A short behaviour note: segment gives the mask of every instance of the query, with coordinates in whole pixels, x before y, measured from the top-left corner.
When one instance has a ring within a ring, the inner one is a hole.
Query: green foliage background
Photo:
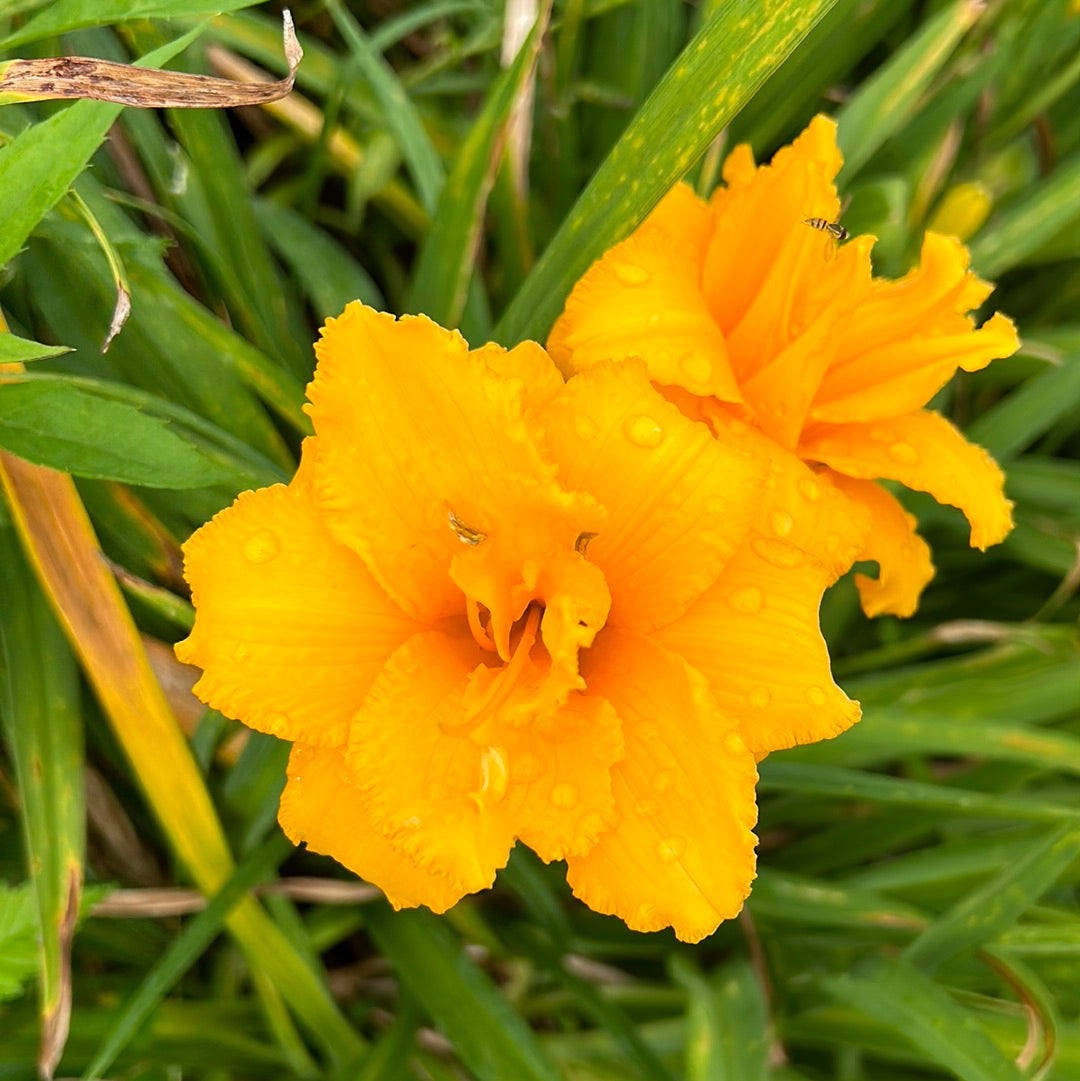
[[[0,702],[6,735],[0,770],[0,1022],[0,1079],[36,1077],[41,1003],[51,1010],[66,981],[60,923],[72,866],[89,883],[73,948],[73,1012],[59,1076],[376,1079],[793,1081],[1080,1080],[1080,667],[1076,630],[1080,562],[1080,6],[1073,0],[700,0],[560,0],[538,56],[527,198],[495,153],[532,58],[500,68],[501,0],[299,0],[293,11],[306,53],[296,84],[310,109],[141,112],[101,103],[10,105],[0,111],[0,302],[16,337],[0,337],[0,360],[30,363],[0,387],[0,448],[71,473],[143,633],[166,643],[183,636],[192,616],[178,573],[178,544],[242,489],[288,478],[307,422],[300,410],[317,325],[354,297],[395,312],[423,310],[478,342],[543,337],[574,279],[681,175],[711,188],[725,147],[746,139],[765,158],[821,110],[839,118],[847,228],[878,234],[877,269],[902,273],[932,223],[968,231],[976,270],[1000,283],[991,304],[1016,318],[1025,343],[1020,355],[954,381],[934,402],[1006,465],[1018,528],[986,555],[971,551],[958,513],[910,496],[940,569],[915,619],[865,621],[848,580],[829,593],[822,614],[840,683],[865,705],[864,722],[836,741],[771,756],[761,767],[761,873],[744,916],[694,948],[663,934],[637,935],[571,900],[561,872],[518,851],[493,892],[464,901],[442,919],[333,893],[347,873],[282,841],[274,820],[286,747],[254,733],[236,754],[236,725],[209,711],[192,723],[193,767],[148,787],[144,761],[124,754],[21,552],[12,514],[0,505]],[[280,5],[183,0],[0,0],[0,47],[9,58],[80,54],[209,72],[226,51],[281,75]],[[229,879],[197,916],[95,916],[117,887],[181,888]],[[119,282],[131,291],[132,317],[103,356]],[[178,843],[167,801],[207,808],[192,815],[189,848]],[[237,869],[199,872],[222,829]],[[308,892],[247,894],[257,883],[315,876]]]

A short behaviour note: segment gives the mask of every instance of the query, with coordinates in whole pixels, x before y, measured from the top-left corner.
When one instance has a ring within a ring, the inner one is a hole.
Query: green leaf
[[[1052,886],[1080,852],[1080,810],[1075,824],[1061,827],[1048,835],[1042,843],[1033,847],[1023,858],[1008,865],[995,877],[967,896],[923,931],[905,950],[904,957],[911,964],[930,973],[951,957],[992,940],[1018,920]]]
[[[845,160],[837,183],[848,183],[876,150],[914,114],[926,89],[952,53],[958,42],[981,14],[984,5],[972,0],[955,0],[919,29],[890,60],[865,81],[838,115],[838,142]]]
[[[394,964],[401,983],[424,1008],[453,1045],[464,1065],[481,1081],[558,1081],[561,1075],[519,1013],[490,981],[463,953],[444,923],[427,913],[416,911],[393,912],[384,905],[372,905],[365,913],[374,938]]]
[[[72,985],[71,944],[80,907],[85,849],[84,753],[78,669],[73,654],[22,553],[13,528],[0,524],[0,653],[0,709],[8,753],[14,765],[31,890],[38,914],[36,953],[38,957],[42,1028],[41,1071],[50,1075],[60,1057],[68,1032]]]
[[[23,363],[35,360],[55,357],[71,351],[71,347],[65,346],[51,346],[21,338],[9,333],[0,333],[0,364],[13,363]]]
[[[902,960],[877,958],[853,972],[839,976],[823,977],[820,982],[830,994],[899,1033],[925,1056],[963,1081],[1020,1081],[1022,1076],[1014,1064],[999,1050],[973,1015],[961,1007],[939,986]]]
[[[864,800],[871,803],[930,808],[961,815],[976,815],[1029,821],[1056,822],[1072,819],[1077,812],[1068,805],[986,793],[869,773],[840,767],[806,765],[798,762],[778,761],[772,758],[761,764],[759,788],[764,791],[783,791],[826,796],[846,800]]]
[[[484,220],[484,212],[498,163],[498,155],[513,108],[534,68],[544,27],[539,21],[520,49],[512,65],[502,73],[492,88],[482,111],[472,126],[443,187],[431,228],[422,250],[405,306],[409,312],[422,312],[443,326],[458,326],[465,303],[469,278],[474,266]]]
[[[32,885],[27,882],[15,888],[0,883],[0,1001],[17,999],[22,996],[24,984],[34,975],[37,965],[37,951],[36,938],[39,926]]]
[[[145,976],[140,985],[117,1011],[108,1031],[83,1074],[84,1081],[100,1077],[111,1068],[119,1055],[170,990],[199,959],[223,929],[226,918],[236,904],[251,888],[272,875],[293,848],[282,834],[278,833],[254,850],[236,869],[225,884],[198,915],[191,919]]]
[[[17,253],[40,220],[65,193],[100,145],[123,106],[102,102],[78,101],[43,121],[24,130],[0,150],[0,222],[5,223],[0,235],[0,266],[4,265]],[[203,24],[138,60],[140,66],[157,67],[175,56],[197,38],[204,28]]]
[[[196,488],[223,481],[227,475],[221,466],[189,442],[174,433],[168,424],[126,404],[102,398],[65,382],[25,382],[0,385],[0,445],[12,453],[34,463],[77,475],[160,488]]]
[[[750,9],[740,3],[728,3],[694,36],[654,90],[589,183],[495,329],[495,339],[510,347],[527,338],[543,341],[572,287],[594,260],[633,229],[703,153],[754,92],[776,70],[836,0],[760,0]]]
[[[0,41],[0,49],[8,50],[23,44],[62,34],[83,27],[105,25],[130,19],[188,17],[213,15],[255,5],[259,0],[139,0],[53,0],[44,11],[37,15],[19,30]]]
[[[770,1025],[768,1008],[760,976],[746,959],[729,961],[706,978],[682,956],[672,957],[671,970],[673,979],[687,991],[686,1081],[767,1081],[769,1074]]]

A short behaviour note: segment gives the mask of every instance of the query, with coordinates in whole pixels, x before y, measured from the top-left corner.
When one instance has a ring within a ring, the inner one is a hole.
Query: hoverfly
[[[833,222],[824,218],[816,217],[812,217],[803,220],[803,223],[815,229],[826,232],[834,238],[837,242],[841,242],[849,238],[848,230],[837,222]]]

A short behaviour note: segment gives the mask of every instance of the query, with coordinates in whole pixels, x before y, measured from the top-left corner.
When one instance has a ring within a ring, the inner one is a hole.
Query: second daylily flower
[[[816,620],[817,600],[857,542],[858,533],[835,524],[835,492],[806,470],[785,476],[806,510],[779,539],[755,525],[764,490],[777,482],[769,458],[690,420],[653,388],[641,362],[599,363],[566,383],[538,345],[469,350],[462,338],[422,317],[395,319],[353,303],[324,329],[309,405],[315,429],[293,482],[245,494],[189,540],[184,553],[198,618],[177,654],[205,670],[196,692],[220,711],[294,743],[279,817],[290,838],[333,856],[382,888],[396,906],[425,904],[439,912],[490,883],[518,838],[547,860],[566,859],[571,886],[586,903],[643,931],[671,925],[684,940],[698,940],[740,909],[754,875],[755,754],[839,731],[858,711],[832,683]]]
[[[609,251],[576,286],[547,344],[552,356],[567,374],[613,358],[641,357],[655,383],[691,417],[704,420],[720,435],[740,435],[750,445],[771,444],[776,476],[785,477],[803,461],[865,521],[866,530],[856,556],[880,563],[879,579],[856,578],[867,614],[910,615],[933,571],[927,547],[896,499],[874,479],[893,479],[962,509],[971,523],[971,544],[981,549],[1002,539],[1012,525],[1001,472],[984,451],[969,444],[947,420],[922,408],[958,368],[972,372],[1019,347],[1014,326],[998,313],[977,330],[969,314],[992,290],[968,271],[968,253],[956,239],[927,233],[919,267],[897,282],[871,276],[871,236],[858,236],[839,248],[827,229],[813,227],[836,219],[840,207],[833,181],[842,163],[833,122],[819,115],[794,143],[757,168],[747,146],[736,147],[723,168],[725,184],[705,203],[683,184],[675,188],[632,236]],[[784,531],[797,515],[788,484],[781,483],[763,514]]]

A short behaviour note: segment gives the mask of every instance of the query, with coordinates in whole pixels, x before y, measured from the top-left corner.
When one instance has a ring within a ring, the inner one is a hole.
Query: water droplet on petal
[[[805,560],[804,554],[797,549],[781,541],[768,538],[759,537],[752,540],[752,548],[762,559],[777,567],[784,569],[791,569],[802,565]]]
[[[732,606],[736,611],[746,614],[753,614],[759,612],[764,604],[764,594],[760,588],[753,586],[747,586],[737,590],[730,596],[729,600]]]
[[[919,454],[916,448],[909,443],[903,442],[896,442],[889,447],[889,454],[892,459],[897,462],[904,465],[912,465],[919,461]]]
[[[420,827],[421,823],[421,819],[417,816],[414,815],[402,821],[401,825],[402,829],[409,831],[414,831]]]
[[[651,278],[651,274],[645,269],[635,265],[626,263],[615,263],[612,268],[616,276],[622,284],[630,286],[639,286],[647,283]]]
[[[756,709],[764,709],[768,707],[771,701],[771,692],[763,686],[759,686],[752,689],[748,696],[748,701],[750,706]]]
[[[728,752],[734,756],[742,756],[748,753],[747,748],[744,742],[738,734],[734,732],[730,732],[725,735],[723,740],[724,745]]]
[[[243,546],[243,555],[249,561],[257,564],[267,562],[278,554],[280,547],[279,539],[268,531],[262,531],[249,538]]]
[[[271,712],[266,715],[265,722],[267,732],[277,737],[284,738],[282,734],[289,726],[289,719],[283,712]]]
[[[583,441],[588,441],[594,438],[597,433],[597,428],[595,422],[590,418],[582,413],[576,416],[574,421],[576,434]]]
[[[708,358],[699,352],[691,352],[679,360],[679,367],[684,377],[689,381],[696,383],[703,384],[708,381],[712,371],[712,366]]]
[[[654,328],[659,326],[661,322],[661,317],[660,313],[653,312],[648,317],[647,321],[649,325]]]
[[[637,446],[644,448],[655,448],[663,442],[665,434],[664,430],[654,418],[642,414],[629,419],[624,423],[624,430],[628,439]]]
[[[809,686],[805,693],[807,701],[812,705],[818,707],[822,706],[827,702],[827,697],[824,691],[819,686]]]
[[[653,787],[654,791],[661,794],[671,789],[675,782],[674,774],[668,770],[662,770],[657,773],[653,779]]]
[[[679,859],[686,848],[686,839],[679,836],[671,836],[661,840],[657,845],[657,854],[663,863],[672,863]]]
[[[647,799],[641,799],[636,802],[634,806],[634,811],[638,816],[647,817],[652,815],[657,811],[657,806],[654,801]]]
[[[235,647],[232,655],[235,663],[244,663],[250,656],[250,649],[248,645],[241,643]]]
[[[805,477],[800,480],[798,484],[799,493],[809,502],[815,502],[819,499],[821,490],[817,481],[811,478]]]
[[[770,527],[775,535],[779,537],[783,537],[789,535],[792,531],[794,527],[794,519],[792,515],[786,511],[779,509],[775,509],[770,512],[769,519]]]
[[[557,807],[564,809],[568,809],[574,805],[578,799],[578,792],[576,788],[569,784],[558,784],[553,789],[551,793],[551,802]]]

